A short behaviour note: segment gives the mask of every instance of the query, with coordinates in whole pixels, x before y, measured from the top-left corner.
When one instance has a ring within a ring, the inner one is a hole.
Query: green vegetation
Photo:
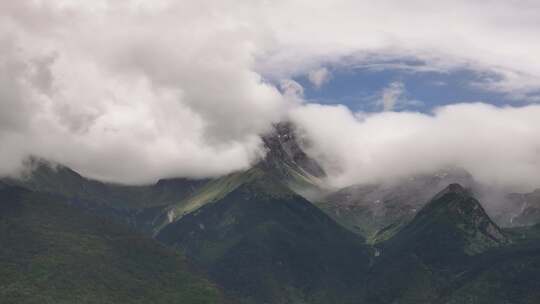
[[[0,298],[2,303],[100,303],[141,303],[195,303],[199,304],[223,302],[220,291],[189,265],[185,258],[154,241],[131,231],[125,227],[97,217],[65,204],[62,198],[46,194],[32,192],[16,187],[8,187],[0,190]]]
[[[153,231],[155,235],[164,227],[170,223],[175,221],[185,215],[198,209],[207,204],[215,202],[219,200],[243,184],[262,175],[262,171],[256,168],[253,168],[247,171],[233,173],[213,180],[202,186],[194,192],[194,194],[174,204],[169,205],[163,212],[159,218],[153,224]]]

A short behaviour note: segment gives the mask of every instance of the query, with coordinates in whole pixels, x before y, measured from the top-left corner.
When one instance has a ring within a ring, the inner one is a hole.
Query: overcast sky
[[[448,165],[463,167],[484,182],[531,189],[540,185],[540,93],[540,1],[397,1],[260,1],[254,0],[140,1],[114,0],[76,1],[57,0],[37,1],[0,0],[0,171],[0,176],[20,173],[24,159],[33,155],[68,165],[87,176],[107,181],[126,183],[150,183],[159,178],[176,176],[197,177],[215,176],[247,168],[263,154],[259,135],[270,130],[271,123],[291,118],[312,141],[310,151],[331,173],[330,183],[340,186],[432,171]]]

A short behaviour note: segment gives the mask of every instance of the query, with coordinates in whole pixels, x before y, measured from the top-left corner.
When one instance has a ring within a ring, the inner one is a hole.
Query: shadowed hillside
[[[260,171],[222,198],[191,213],[164,228],[156,238],[179,249],[208,270],[210,275],[229,292],[243,299],[247,303],[356,303],[363,295],[365,275],[370,261],[370,249],[364,245],[364,240],[341,227],[310,203],[287,188],[271,176]]]

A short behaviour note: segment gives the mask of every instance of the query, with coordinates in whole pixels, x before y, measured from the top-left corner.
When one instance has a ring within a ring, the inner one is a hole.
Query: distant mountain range
[[[289,122],[275,125],[275,132],[263,137],[267,152],[266,158],[248,170],[206,180],[165,179],[149,186],[128,186],[109,184],[87,179],[67,167],[37,159],[28,160],[34,172],[23,179],[3,179],[0,183],[0,297],[11,303],[344,303],[540,303],[540,225],[540,192],[503,195],[507,208],[486,211],[478,199],[483,189],[465,170],[452,169],[384,184],[351,186],[341,189],[325,188],[326,174],[321,166],[302,149],[304,144]]]

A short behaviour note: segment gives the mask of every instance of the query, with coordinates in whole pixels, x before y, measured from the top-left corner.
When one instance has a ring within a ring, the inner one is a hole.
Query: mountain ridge
[[[329,301],[336,303],[354,303],[353,299],[360,299],[362,294],[361,284],[371,259],[371,254],[363,239],[341,227],[308,201],[287,188],[285,184],[268,174],[261,174],[232,191],[218,201],[204,206],[166,227],[157,235],[157,239],[165,243],[176,247],[209,270],[210,275],[234,295],[243,299],[248,303],[276,302],[293,303],[297,302],[322,303]],[[339,300],[339,289],[343,294],[343,299]],[[353,297],[345,302],[346,295]]]

